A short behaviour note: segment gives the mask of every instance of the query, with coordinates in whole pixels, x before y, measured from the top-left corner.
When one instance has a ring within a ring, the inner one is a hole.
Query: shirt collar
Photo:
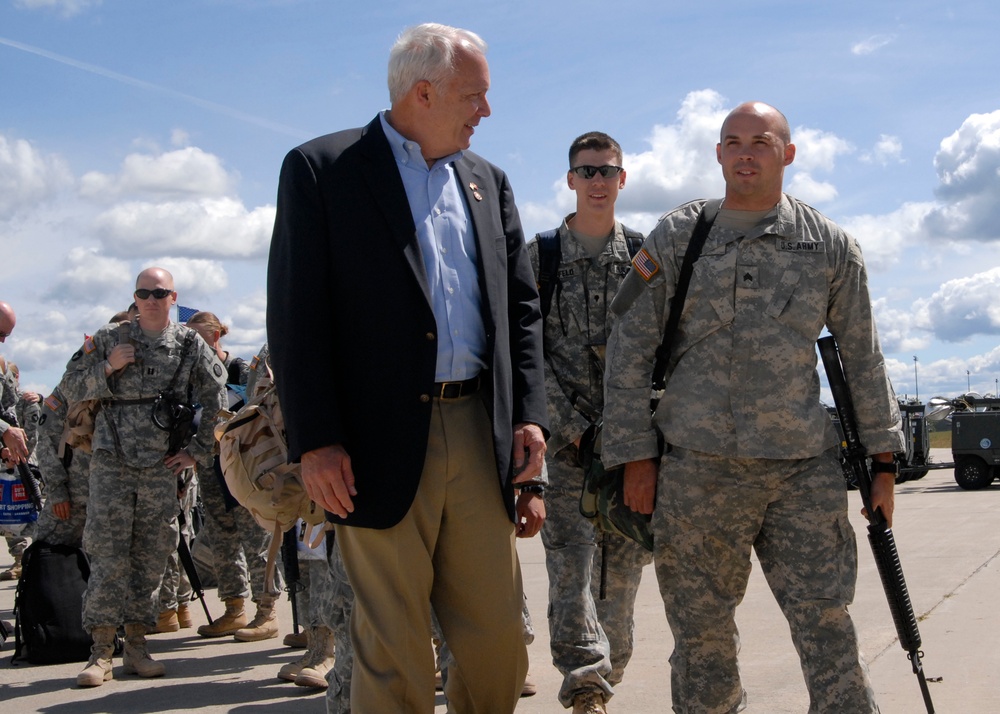
[[[392,127],[386,118],[387,110],[382,110],[379,114],[381,124],[395,159],[398,164],[412,168],[421,168],[429,172],[433,169],[461,159],[464,154],[463,150],[453,154],[437,160],[433,167],[427,167],[426,161],[421,153],[421,149],[418,143],[405,137]]]

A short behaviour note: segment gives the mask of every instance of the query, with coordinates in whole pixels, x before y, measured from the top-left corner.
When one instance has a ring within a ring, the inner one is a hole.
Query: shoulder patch
[[[651,257],[645,248],[641,248],[633,259],[632,264],[637,273],[647,282],[660,271],[660,267]]]
[[[221,365],[217,361],[213,366],[213,371],[216,377],[221,377],[223,374],[223,370]]]
[[[96,346],[91,336],[86,337],[82,350],[84,354],[90,354],[96,350]]]
[[[55,412],[59,410],[62,405],[62,403],[55,394],[51,394],[45,398],[44,403],[46,407]]]
[[[250,365],[250,369],[256,371],[260,360],[259,355],[255,355],[252,359]]]

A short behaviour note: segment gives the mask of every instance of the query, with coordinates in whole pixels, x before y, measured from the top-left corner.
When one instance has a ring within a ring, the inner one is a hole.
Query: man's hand
[[[29,391],[25,391],[22,395],[24,399],[27,404],[33,404],[38,402],[41,400],[41,396],[37,393]]]
[[[357,493],[350,457],[345,449],[340,444],[318,448],[303,454],[301,460],[302,477],[307,493],[311,499],[324,509],[342,518],[354,511],[354,505],[352,499]]]
[[[55,516],[61,520],[68,520],[70,516],[70,502],[68,501],[53,504],[53,512]]]
[[[18,427],[10,426],[3,434],[2,440],[4,445],[9,451],[9,455],[7,459],[10,464],[15,465],[26,461],[28,456],[28,449],[24,430]]]
[[[133,345],[126,343],[120,343],[113,348],[107,357],[107,361],[113,371],[118,371],[126,366],[135,362],[135,349]]]
[[[546,512],[544,500],[540,494],[533,492],[521,492],[518,496],[516,501],[517,537],[522,538],[529,538],[535,536],[541,529],[546,517]]]
[[[513,463],[515,476],[513,480],[514,484],[535,480],[541,475],[546,445],[542,430],[538,425],[527,423],[515,425],[513,435]]]
[[[873,508],[880,509],[887,524],[891,528],[894,508],[894,495],[895,473],[874,473],[871,487],[871,500]],[[874,458],[879,461],[892,462],[892,454],[878,454]],[[863,508],[861,513],[867,517],[867,510]]]
[[[190,468],[196,466],[196,461],[185,448],[175,454],[164,458],[164,463],[175,475],[179,476],[186,468]]]
[[[623,488],[625,504],[632,510],[647,515],[652,513],[655,500],[657,481],[658,467],[654,459],[647,459],[639,461],[630,462],[625,465]]]

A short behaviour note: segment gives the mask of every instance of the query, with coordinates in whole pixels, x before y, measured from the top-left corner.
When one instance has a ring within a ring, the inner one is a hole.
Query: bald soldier
[[[847,497],[837,456],[839,442],[820,398],[815,343],[824,327],[838,339],[845,369],[854,383],[860,438],[878,463],[871,499],[891,523],[893,507],[893,452],[904,449],[899,413],[879,345],[862,254],[856,241],[821,213],[783,192],[783,171],[796,157],[787,120],[775,107],[751,101],[734,109],[724,121],[716,151],[726,184],[725,198],[696,263],[668,364],[666,389],[654,419],[650,420],[649,395],[654,359],[671,306],[682,262],[704,201],[693,201],[665,215],[646,240],[611,308],[618,318],[608,346],[603,459],[608,466],[626,463],[625,502],[635,510],[653,514],[655,568],[675,644],[670,660],[674,712],[728,714],[747,706],[737,662],[739,639],[734,612],[748,584],[752,548],[789,626],[810,696],[810,712],[869,713],[878,711],[848,607],[853,600],[857,571],[856,539],[848,519]],[[658,465],[657,429],[668,445]]]
[[[170,312],[177,299],[172,274],[155,266],[139,273],[134,294],[140,318],[124,327],[104,325],[70,360],[62,384],[67,402],[98,399],[102,405],[95,421],[87,519],[83,544],[91,558],[91,573],[83,605],[83,623],[94,639],[90,660],[77,679],[78,686],[97,686],[111,679],[115,629],[123,623],[126,635],[122,672],[146,677],[162,676],[165,668],[149,656],[144,635],[155,626],[159,609],[158,592],[168,556],[177,542],[178,476],[184,469],[212,458],[214,418],[202,418],[192,438],[190,422],[182,418],[193,403],[201,404],[204,416],[217,414],[224,400],[225,369],[205,342],[193,330],[170,321]]]

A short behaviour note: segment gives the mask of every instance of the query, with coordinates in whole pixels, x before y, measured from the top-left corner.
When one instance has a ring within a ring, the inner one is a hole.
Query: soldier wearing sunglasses
[[[191,329],[170,321],[170,311],[176,300],[173,278],[165,269],[153,267],[139,273],[134,294],[140,320],[129,323],[123,332],[118,325],[105,325],[72,356],[61,384],[68,401],[101,400],[101,408],[95,420],[88,511],[83,545],[91,557],[91,573],[83,604],[84,625],[94,640],[88,666],[76,677],[78,686],[98,686],[111,679],[115,630],[124,623],[126,637],[122,672],[151,678],[164,675],[164,665],[150,659],[144,635],[155,627],[159,611],[158,590],[168,556],[177,543],[177,475],[186,468],[211,459],[214,442],[212,417],[223,406],[226,371],[211,348]],[[163,403],[162,395],[190,404],[201,404],[204,416],[188,445],[168,456],[169,433],[154,421],[154,409]]]
[[[615,202],[626,181],[620,145],[607,134],[592,131],[577,138],[569,149],[568,187],[576,193],[576,209],[557,230],[538,235],[528,246],[532,265],[541,286],[544,327],[545,382],[551,430],[546,461],[548,482],[545,492],[547,518],[541,530],[550,585],[550,638],[553,661],[564,677],[558,700],[576,714],[602,714],[631,656],[634,601],[644,565],[652,558],[639,544],[616,534],[602,533],[580,513],[580,496],[585,474],[577,458],[582,434],[599,419],[603,403],[604,350],[610,330],[608,307],[630,267],[633,249],[637,251],[643,237],[615,220]],[[592,592],[591,583],[599,583],[603,556],[605,592]],[[558,265],[555,275],[542,275]]]

